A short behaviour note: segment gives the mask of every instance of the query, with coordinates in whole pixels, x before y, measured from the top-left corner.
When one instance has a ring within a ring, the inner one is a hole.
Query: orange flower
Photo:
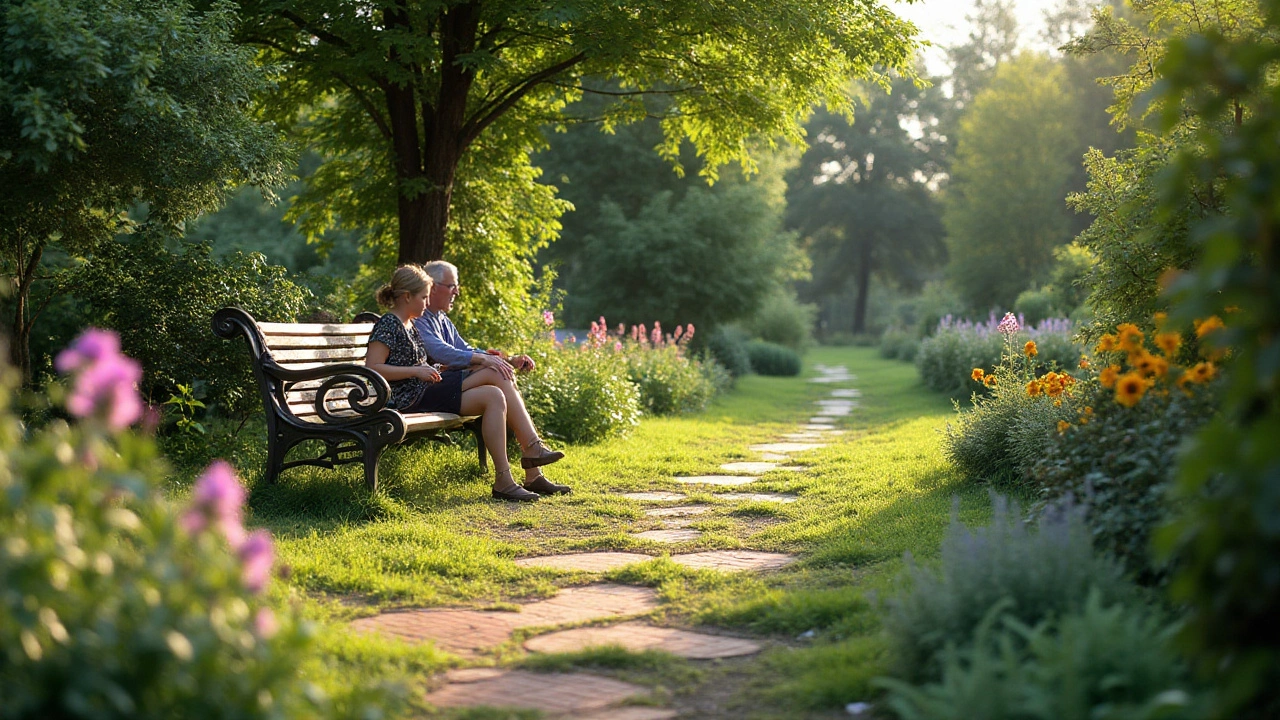
[[[1167,373],[1168,367],[1168,362],[1145,351],[1136,353],[1130,357],[1130,364],[1145,376],[1149,376],[1153,375],[1162,377]]]
[[[1184,372],[1180,375],[1175,384],[1186,396],[1191,397],[1194,395],[1187,386],[1192,382],[1192,377],[1190,371]]]
[[[1222,320],[1215,315],[1203,320],[1195,320],[1195,327],[1197,338],[1202,338],[1211,333],[1224,327]]]
[[[1099,376],[1099,381],[1102,386],[1106,388],[1113,388],[1119,376],[1120,367],[1117,365],[1110,365],[1101,372]]]
[[[1070,423],[1064,420],[1060,420],[1057,424],[1057,430],[1060,435],[1064,433],[1070,427]]]
[[[1212,362],[1200,362],[1188,370],[1185,374],[1190,376],[1190,382],[1199,384],[1207,382],[1215,378],[1218,370]]]
[[[984,378],[985,374],[984,370],[981,368],[973,368],[971,375],[971,379],[977,382],[982,382]]]
[[[1114,351],[1119,348],[1116,336],[1111,334],[1104,334],[1099,340],[1096,350],[1098,352],[1109,352]]]
[[[1024,346],[1024,351],[1025,355],[1029,358],[1034,357],[1038,355],[1038,349],[1034,341],[1028,341]]]
[[[1094,409],[1090,406],[1086,406],[1080,413],[1079,422],[1083,425],[1088,423],[1092,418],[1094,414]]]
[[[1139,372],[1131,372],[1121,377],[1116,381],[1115,396],[1117,402],[1127,407],[1133,407],[1140,401],[1147,388],[1147,381]]]
[[[1034,397],[1039,396],[1043,390],[1043,386],[1041,382],[1037,380],[1033,380],[1026,384],[1026,391],[1029,397]]]
[[[1179,347],[1181,343],[1181,334],[1174,332],[1159,333],[1155,338],[1155,343],[1167,357],[1172,357]]]
[[[989,388],[993,388],[997,385],[997,380],[995,375],[987,375],[983,381],[984,385]]]
[[[1164,325],[1167,320],[1167,313],[1163,312],[1158,312],[1153,315],[1154,323],[1157,329],[1162,329]]]
[[[1118,336],[1118,344],[1120,348],[1131,353],[1136,352],[1142,349],[1142,342],[1145,336],[1137,326],[1130,323],[1125,323],[1117,326]]]
[[[1090,363],[1087,357],[1081,356],[1077,366],[1081,369],[1087,369],[1090,367]]]

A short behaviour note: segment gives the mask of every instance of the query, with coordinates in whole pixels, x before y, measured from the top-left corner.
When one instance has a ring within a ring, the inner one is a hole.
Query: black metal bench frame
[[[267,339],[253,316],[236,306],[218,310],[212,319],[213,333],[226,340],[244,337],[249,346],[253,373],[262,396],[267,425],[268,457],[263,479],[269,483],[275,482],[283,470],[299,466],[314,466],[333,469],[341,465],[363,463],[365,483],[373,493],[377,490],[379,457],[386,447],[419,437],[454,445],[447,432],[458,429],[470,431],[476,440],[480,468],[486,468],[486,450],[478,417],[462,417],[445,413],[405,414],[386,406],[390,397],[390,384],[376,372],[356,362],[337,362],[301,369],[282,367],[273,356]],[[326,448],[319,456],[289,461],[285,459],[290,450],[306,440],[320,440]],[[379,317],[374,313],[362,313],[349,325],[372,324]],[[313,394],[315,399],[308,398],[307,420],[299,415],[297,398]],[[312,332],[299,330],[298,337],[325,337],[324,329]],[[273,324],[274,327],[325,327],[319,324]]]

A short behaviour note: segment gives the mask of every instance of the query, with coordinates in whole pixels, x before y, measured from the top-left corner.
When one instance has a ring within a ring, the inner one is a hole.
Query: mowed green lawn
[[[530,505],[500,504],[488,499],[489,475],[478,470],[471,450],[427,443],[389,451],[383,459],[380,494],[369,497],[353,467],[339,472],[305,469],[288,470],[278,484],[253,489],[251,523],[271,529],[288,576],[272,591],[289,597],[326,625],[321,645],[324,658],[313,671],[323,684],[345,685],[354,677],[415,679],[462,661],[432,650],[348,635],[342,628],[348,619],[395,607],[455,605],[486,608],[548,596],[559,588],[593,581],[588,574],[518,568],[516,557],[593,549],[628,550],[655,555],[655,560],[612,573],[609,580],[655,586],[664,602],[654,621],[681,627],[711,627],[764,639],[770,649],[758,656],[716,663],[689,663],[655,653],[590,652],[577,656],[527,658],[515,641],[483,662],[548,669],[583,667],[652,686],[662,702],[728,717],[797,717],[801,709],[821,715],[874,694],[868,681],[886,668],[885,646],[880,634],[880,599],[892,592],[906,552],[925,560],[935,556],[953,508],[968,523],[983,523],[990,511],[986,490],[960,484],[941,456],[939,430],[953,414],[949,400],[922,389],[912,365],[883,359],[869,348],[821,348],[807,354],[802,378],[746,377],[702,415],[673,418],[646,418],[629,436],[591,446],[569,446],[567,459],[547,469],[549,478],[572,485],[575,494]],[[671,480],[676,475],[713,474],[723,462],[759,458],[747,446],[777,440],[802,425],[834,387],[857,387],[859,405],[827,447],[793,456],[806,473],[770,472],[748,490],[795,493],[800,500],[790,504],[717,501],[718,493],[745,490],[734,486],[699,492]],[[695,541],[670,546],[632,538],[629,533],[662,527],[642,513],[649,505],[618,497],[620,492],[673,489],[714,507],[692,525],[705,533]],[[762,575],[687,570],[663,558],[667,555],[723,547],[796,553],[802,560],[783,571]],[[264,452],[257,439],[249,438],[234,459],[245,478],[258,477]],[[845,365],[857,378],[848,384],[828,385],[806,382],[818,364]]]

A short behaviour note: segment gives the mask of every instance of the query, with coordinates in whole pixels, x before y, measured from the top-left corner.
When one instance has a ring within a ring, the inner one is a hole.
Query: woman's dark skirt
[[[467,371],[446,371],[441,373],[441,380],[437,383],[428,383],[422,395],[409,407],[400,410],[405,413],[438,412],[461,414],[460,410],[462,390],[462,383]]]

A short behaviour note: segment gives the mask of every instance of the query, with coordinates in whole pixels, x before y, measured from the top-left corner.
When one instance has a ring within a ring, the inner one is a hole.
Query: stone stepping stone
[[[671,556],[671,560],[687,567],[698,569],[711,569],[725,571],[739,571],[750,570],[757,571],[777,569],[796,561],[794,556],[786,554],[744,550],[719,550]]]
[[[635,697],[647,695],[649,691],[641,686],[584,673],[537,673],[520,670],[482,669],[446,673],[447,684],[425,696],[427,703],[440,708],[479,706],[504,707],[538,710],[549,715],[580,717],[585,713],[608,712],[597,717],[624,718],[611,707]]]
[[[825,433],[829,435],[837,435],[844,434],[844,431],[835,429],[833,424],[810,424],[808,425],[801,426],[801,429],[807,432],[818,432]],[[828,418],[821,418],[824,420],[831,420]]]
[[[632,564],[654,559],[650,556],[637,553],[617,552],[587,552],[557,555],[521,558],[516,560],[515,564],[521,567],[549,568],[570,571],[605,572]]]
[[[482,650],[506,642],[513,630],[524,627],[557,625],[647,613],[657,607],[657,597],[652,589],[605,583],[565,589],[553,598],[522,605],[521,612],[506,612],[457,609],[426,609],[394,611],[356,620],[351,623],[352,631],[376,633],[415,643],[432,641],[440,648],[459,655],[474,656]]]
[[[702,532],[697,530],[687,529],[668,529],[666,530],[655,530],[633,533],[632,537],[663,543],[676,543],[694,540],[702,536]]]
[[[828,446],[823,443],[787,443],[770,443],[750,446],[751,450],[759,452],[772,453],[786,453],[803,452]]]
[[[760,453],[760,459],[763,461],[775,462],[789,460],[788,456],[774,452],[765,451]]]
[[[523,646],[530,651],[542,653],[560,653],[577,651],[585,648],[612,645],[619,645],[631,652],[655,650],[668,652],[684,658],[701,660],[743,656],[757,653],[762,649],[760,644],[744,639],[719,636],[671,628],[654,627],[641,623],[630,622],[607,627],[584,627],[548,634],[528,640]]]
[[[798,498],[794,495],[779,493],[731,493],[719,494],[715,496],[718,499],[724,499],[736,501],[759,502],[771,502],[788,503],[795,502]]]
[[[818,410],[815,414],[818,417],[845,417],[851,415],[852,411],[850,408],[825,407]]]
[[[667,491],[652,491],[650,492],[634,492],[621,494],[620,497],[645,502],[665,502],[680,501],[685,499],[686,495],[679,493]]]
[[[786,440],[799,441],[824,439],[825,435],[819,432],[809,431],[808,432],[790,433],[785,433],[780,436]]]
[[[745,485],[756,481],[760,478],[753,476],[731,475],[702,475],[696,476],[674,477],[675,482],[686,484],[699,484],[729,486]],[[773,463],[738,463],[756,466],[767,465],[769,470],[777,466]],[[726,466],[721,467],[725,469],[733,469]]]
[[[732,472],[761,473],[774,470],[797,471],[802,471],[806,468],[799,466],[791,466],[781,465],[771,462],[734,462],[721,465],[720,469]],[[720,482],[715,484],[745,484],[743,483],[736,483]],[[751,481],[758,479],[753,477]]]
[[[826,384],[845,382],[856,380],[856,376],[849,374],[831,374],[810,378],[808,381],[813,383]]]
[[[857,398],[861,396],[860,390],[856,389],[836,389],[831,391],[830,396],[834,398]]]
[[[644,515],[654,517],[683,517],[704,514],[711,510],[710,506],[700,505],[689,505],[685,506],[677,506],[647,510]]]
[[[827,429],[834,429],[834,425],[835,421],[834,417],[828,416],[815,416],[808,419],[809,426],[814,426],[816,425],[825,427]]]

